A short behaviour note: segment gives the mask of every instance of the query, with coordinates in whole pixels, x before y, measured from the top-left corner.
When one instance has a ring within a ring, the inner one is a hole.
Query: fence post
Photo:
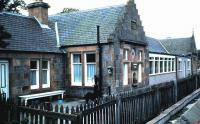
[[[198,87],[198,75],[196,73],[195,78],[196,87],[195,87],[197,91]]]
[[[77,119],[76,122],[77,120],[77,124],[82,124],[82,112],[81,112],[76,115],[78,115],[76,119]],[[92,123],[93,123],[93,122],[92,121]]]
[[[121,120],[121,106],[122,108],[121,103],[121,97],[122,96],[118,95],[116,97],[116,107],[115,120],[116,124],[120,124]]]
[[[178,98],[178,92],[177,85],[177,81],[173,81],[174,85],[174,96],[175,104],[177,102]]]

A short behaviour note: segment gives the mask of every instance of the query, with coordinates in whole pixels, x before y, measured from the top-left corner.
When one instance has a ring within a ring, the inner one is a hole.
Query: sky
[[[146,35],[152,37],[159,39],[172,38],[177,38],[188,37],[192,36],[193,31],[194,32],[196,41],[197,48],[200,49],[200,14],[199,16],[200,8],[200,0],[135,0],[136,6],[138,10]],[[115,5],[126,4],[128,0],[43,0],[43,1],[48,3],[52,7],[48,10],[50,15],[55,14],[60,12],[65,8],[76,8],[80,10],[83,10],[96,8],[110,6]],[[27,4],[32,2],[35,0],[24,0]]]

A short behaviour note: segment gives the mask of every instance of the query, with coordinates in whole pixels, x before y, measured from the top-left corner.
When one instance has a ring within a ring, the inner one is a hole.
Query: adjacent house
[[[159,40],[152,38],[148,37],[146,38],[149,44],[149,64],[150,68],[149,77],[149,83],[150,85],[171,81],[176,81],[180,79],[185,78],[191,75],[196,72],[197,68],[196,63],[197,56],[196,51],[196,47],[194,37],[193,35],[192,37],[188,38],[171,39]]]
[[[30,14],[36,14],[35,17],[31,16],[26,16],[8,13],[0,13],[0,25],[3,25],[6,31],[10,33],[12,37],[6,41],[10,43],[4,48],[0,48],[0,81],[1,93],[5,93],[7,98],[9,97],[13,98],[17,98],[17,96],[38,93],[52,91],[65,88],[63,83],[65,79],[64,73],[65,63],[65,56],[61,50],[57,46],[56,39],[56,35],[55,31],[47,26],[48,16],[44,14],[45,18],[42,18],[42,22],[39,17],[38,19],[36,15],[41,13],[37,12],[33,12],[29,10]],[[46,3],[43,9],[45,10],[49,7]],[[29,9],[33,7],[32,6],[28,6]]]
[[[181,68],[186,68],[185,71],[180,72],[180,74],[178,78],[181,78],[188,74],[187,70],[190,68],[191,65],[191,70],[192,74],[198,73],[197,72],[197,50],[195,40],[194,33],[191,37],[183,38],[178,38],[172,39],[174,38],[165,39],[161,40],[161,42],[166,49],[171,53],[178,55],[190,57],[192,59],[190,60],[182,60],[180,57],[179,62],[181,65],[181,67],[177,67],[181,70]],[[183,64],[184,63],[186,64]]]

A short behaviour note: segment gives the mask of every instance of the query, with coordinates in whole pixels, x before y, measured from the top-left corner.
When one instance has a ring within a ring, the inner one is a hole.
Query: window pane
[[[151,57],[148,59],[153,60],[154,60],[154,57]]]
[[[139,60],[142,61],[142,55],[143,57],[142,52],[140,49],[139,56]]]
[[[30,64],[30,68],[33,69],[37,69],[37,61],[31,61]]]
[[[172,71],[176,70],[175,69],[174,65],[175,61],[175,59],[172,59]]]
[[[81,63],[81,54],[73,54],[73,63]]]
[[[48,61],[42,61],[42,69],[48,69]]]
[[[160,61],[160,73],[164,72],[163,71],[163,61]]]
[[[169,58],[168,61],[168,70],[170,73],[171,69],[171,58]]]
[[[47,84],[47,75],[48,71],[47,70],[43,70],[42,73],[42,82],[43,84]]]
[[[32,70],[30,75],[31,85],[36,85],[36,71],[34,70]]]
[[[153,61],[150,61],[150,74],[153,74]]]
[[[80,64],[74,64],[74,82],[81,82],[82,80],[82,65]]]
[[[3,64],[1,66],[1,87],[4,88],[6,87],[6,66],[7,65]]]
[[[94,75],[96,75],[96,64],[87,64],[87,82],[91,82],[94,83]]]
[[[87,59],[87,63],[94,62],[96,62],[96,59],[95,54],[86,54],[87,58],[85,59]]]
[[[131,28],[132,30],[136,30],[137,28],[137,24],[135,20],[132,20],[131,23]]]
[[[128,85],[128,64],[124,64],[124,74],[123,79],[124,77],[123,81],[123,84],[126,85]]]
[[[167,72],[167,58],[165,58],[164,65],[164,71]]]
[[[158,68],[159,64],[158,66],[158,61],[155,61],[155,73],[158,73]]]

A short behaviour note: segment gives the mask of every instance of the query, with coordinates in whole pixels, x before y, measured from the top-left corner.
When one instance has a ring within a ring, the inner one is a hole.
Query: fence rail
[[[145,88],[136,89],[132,91],[120,93],[116,95],[106,97],[102,99],[98,99],[95,103],[93,102],[70,108],[59,105],[52,106],[51,104],[34,105],[24,106],[18,106],[0,96],[0,111],[4,113],[3,120],[0,120],[1,122],[5,122],[16,119],[19,122],[35,124],[81,124],[137,124],[144,123],[148,121],[156,116],[162,111],[175,103],[179,100],[188,95],[200,87],[200,75],[196,75],[187,78],[183,80],[179,80],[178,82],[171,82],[163,83],[158,85],[143,87]]]

